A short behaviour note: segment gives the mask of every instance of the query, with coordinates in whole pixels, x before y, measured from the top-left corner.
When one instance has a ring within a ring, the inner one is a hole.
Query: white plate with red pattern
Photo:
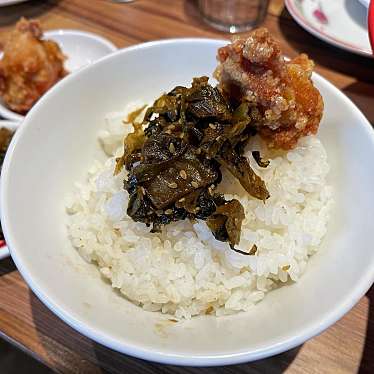
[[[367,9],[360,1],[354,0],[285,0],[286,6],[289,12],[296,22],[306,30],[322,40],[332,45],[357,54],[369,57],[373,57],[368,35],[367,22]]]

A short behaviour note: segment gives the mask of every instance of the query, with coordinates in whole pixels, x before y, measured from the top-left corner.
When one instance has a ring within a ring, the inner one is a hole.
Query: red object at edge
[[[369,7],[368,20],[369,37],[373,53],[374,55],[374,0],[371,0]]]

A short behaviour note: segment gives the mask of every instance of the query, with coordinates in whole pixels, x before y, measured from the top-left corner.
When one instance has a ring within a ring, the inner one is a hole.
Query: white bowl
[[[19,122],[10,121],[6,120],[0,120],[0,128],[6,128],[12,131],[16,131],[19,125]],[[9,250],[6,244],[2,241],[0,241],[0,260],[4,258],[9,256]],[[0,209],[1,211],[1,207],[0,205]]]
[[[2,218],[5,234],[13,259],[25,280],[40,299],[56,314],[79,332],[108,347],[133,356],[165,363],[184,365],[224,365],[260,359],[293,348],[327,328],[341,317],[363,296],[374,280],[374,252],[371,245],[374,228],[374,171],[368,160],[374,160],[374,133],[366,118],[342,92],[315,73],[314,80],[325,100],[325,112],[319,135],[327,149],[331,167],[330,182],[335,189],[335,211],[320,252],[311,258],[306,272],[298,283],[269,292],[265,299],[249,312],[226,317],[201,316],[185,322],[174,324],[168,321],[168,316],[144,311],[123,298],[101,279],[95,267],[86,263],[69,243],[65,227],[64,197],[74,189],[74,182],[83,178],[94,158],[100,155],[97,133],[103,126],[104,113],[121,110],[130,101],[138,99],[150,101],[176,85],[189,84],[192,77],[212,74],[216,64],[216,50],[225,42],[206,39],[179,39],[148,43],[124,49],[64,79],[45,95],[30,112],[13,140],[5,161],[1,189]]]
[[[111,42],[104,38],[95,34],[76,30],[61,29],[59,30],[51,30],[44,33],[44,38],[53,40],[58,43],[62,51],[67,57],[65,64],[66,69],[70,72],[74,72],[83,67],[117,50],[117,48]],[[0,97],[0,117],[16,121],[22,121],[24,116],[13,111],[7,107]],[[0,60],[2,57],[2,53],[0,53]]]

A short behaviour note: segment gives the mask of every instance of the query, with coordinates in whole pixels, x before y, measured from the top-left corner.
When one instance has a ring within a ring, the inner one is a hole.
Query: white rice
[[[243,222],[239,250],[248,251],[255,243],[259,250],[251,257],[232,252],[227,243],[216,241],[203,220],[193,224],[186,220],[167,225],[161,234],[150,233],[145,224],[133,222],[126,214],[128,195],[123,189],[124,171],[114,177],[113,172],[115,157],[122,153],[123,136],[132,130],[131,125],[124,125],[122,121],[126,113],[112,113],[106,117],[106,128],[99,136],[104,149],[110,158],[103,164],[95,160],[85,182],[77,185],[77,192],[67,200],[67,209],[69,216],[68,232],[74,246],[86,260],[97,265],[103,275],[131,301],[149,311],[159,311],[173,315],[178,318],[190,318],[196,315],[208,313],[220,315],[245,311],[264,298],[267,292],[290,280],[297,281],[305,270],[309,257],[317,251],[326,232],[332,203],[332,188],[326,185],[326,179],[329,169],[325,150],[320,140],[313,136],[302,138],[295,150],[273,155],[259,138],[254,138],[248,149],[259,149],[263,157],[271,159],[270,165],[265,169],[257,166],[249,151],[247,155],[252,166],[265,181],[271,197],[264,203],[249,196],[234,178],[225,172],[220,187],[227,197],[239,199],[244,207],[246,217]]]

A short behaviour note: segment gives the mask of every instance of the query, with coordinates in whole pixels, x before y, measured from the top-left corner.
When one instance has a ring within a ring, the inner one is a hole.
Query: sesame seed
[[[165,212],[166,215],[171,215],[173,212],[173,210],[171,209],[167,209]]]
[[[170,135],[171,133],[171,131],[170,130],[166,130],[165,133]]]
[[[187,178],[187,172],[186,174],[185,170],[181,170],[179,173],[179,175],[180,175],[182,179],[186,180]]]
[[[170,143],[169,145],[169,149],[170,153],[173,153],[171,154],[175,153],[175,147],[173,143]]]
[[[209,127],[212,129],[216,129],[217,126],[211,123],[210,122]]]
[[[257,247],[255,243],[250,250],[249,253],[249,255],[255,255],[257,251]]]
[[[144,196],[146,193],[146,192],[145,188],[141,186],[141,191]]]
[[[168,183],[168,187],[174,189],[176,189],[178,187],[177,184],[178,183],[172,182],[170,183]]]
[[[199,185],[196,181],[192,181],[191,184],[194,188],[198,188],[199,186]]]
[[[177,201],[181,202],[184,202],[185,200],[184,196],[183,198],[182,198]]]

